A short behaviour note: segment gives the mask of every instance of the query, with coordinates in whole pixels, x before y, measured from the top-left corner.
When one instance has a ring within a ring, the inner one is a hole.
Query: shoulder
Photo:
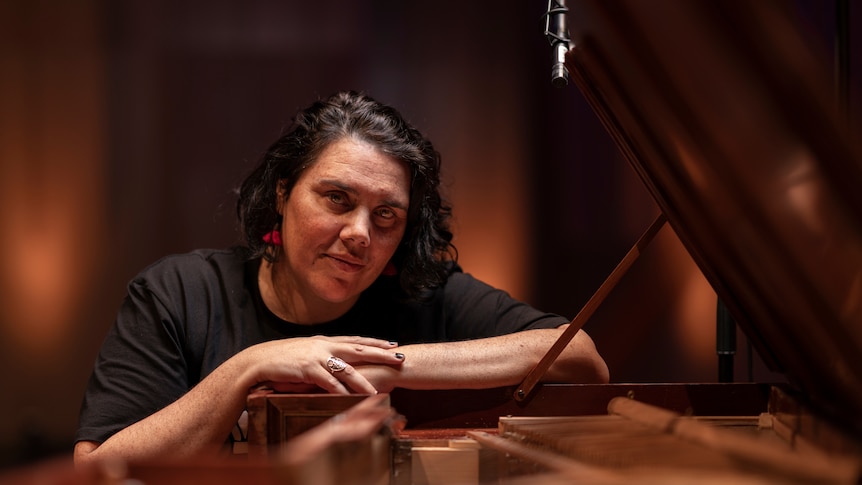
[[[142,270],[130,283],[131,287],[143,287],[157,291],[161,289],[172,292],[182,288],[216,285],[220,286],[225,280],[240,281],[244,278],[246,266],[249,262],[247,249],[240,247],[226,249],[201,249],[181,254],[175,254],[163,257]]]
[[[136,278],[157,278],[161,276],[210,273],[242,268],[247,260],[247,251],[241,247],[226,249],[199,249],[187,253],[164,256],[142,270]]]
[[[427,311],[432,308],[438,308],[445,315],[451,315],[453,311],[458,312],[466,312],[477,311],[481,307],[487,306],[489,301],[495,302],[501,298],[507,298],[508,294],[503,290],[496,288],[465,272],[461,266],[453,262],[447,266],[448,275],[442,284],[435,288],[427,290],[421,299],[409,302],[413,306]]]
[[[476,298],[488,294],[505,293],[504,291],[493,287],[464,271],[462,267],[456,262],[448,262],[446,268],[447,274],[445,279],[439,286],[427,289],[418,297],[414,299],[405,299],[405,303],[412,305],[426,308],[430,306],[445,304],[457,304],[467,302],[472,298]],[[391,293],[399,293],[393,278],[386,284],[380,285]]]
[[[477,278],[468,272],[465,272],[461,266],[453,263],[449,269],[449,274],[444,284],[439,290],[440,295],[448,299],[467,300],[471,298],[477,298],[491,294],[509,295],[505,291],[492,286]]]
[[[149,321],[153,327],[170,327],[171,334],[183,334],[187,338],[204,345],[207,333],[218,323],[248,321],[241,314],[254,306],[247,304],[251,301],[252,283],[256,283],[256,279],[251,279],[254,261],[246,258],[246,252],[240,248],[222,250],[210,249],[196,250],[188,253],[165,256],[144,269],[128,284],[126,296],[118,320],[139,321]],[[191,348],[200,348],[194,344]]]
[[[451,291],[454,289],[460,290],[465,289],[474,289],[478,288],[487,289],[492,289],[494,288],[478,279],[471,274],[464,271],[462,267],[456,264],[454,264],[450,267],[447,279],[443,286],[446,291]]]
[[[508,291],[493,286],[457,268],[451,273],[443,292],[451,334],[472,338],[505,334],[535,328],[556,328],[568,321],[559,315],[538,310],[530,304],[513,297]]]

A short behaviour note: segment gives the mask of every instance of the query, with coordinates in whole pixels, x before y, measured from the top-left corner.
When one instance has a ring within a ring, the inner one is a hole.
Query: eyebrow
[[[336,180],[324,179],[319,182],[324,185],[328,185],[332,186],[349,193],[353,195],[358,195],[358,191],[354,188]],[[399,209],[406,211],[407,207],[402,203],[393,199],[384,199],[383,204],[394,208]]]

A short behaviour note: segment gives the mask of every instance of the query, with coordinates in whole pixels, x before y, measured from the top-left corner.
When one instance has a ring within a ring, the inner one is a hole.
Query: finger
[[[340,374],[345,372],[349,369],[345,368],[344,370],[337,373],[330,372],[328,369],[321,369],[321,373],[316,378],[316,382],[319,387],[329,393],[334,394],[350,394],[351,390],[339,378],[336,374]],[[352,372],[356,372],[350,368]]]
[[[275,391],[283,393],[311,393],[316,391],[319,392],[320,388],[317,384],[303,383],[273,382],[268,382],[265,386]]]
[[[382,394],[367,398],[340,414],[340,419],[329,419],[329,425],[337,428],[336,438],[340,441],[347,442],[354,441],[368,437],[385,425],[387,421],[396,416],[395,409],[385,404],[385,398]]]
[[[372,435],[396,414],[392,408],[383,405],[383,396],[373,396],[366,399],[334,418],[329,419],[324,426],[317,426],[288,441],[280,452],[282,461],[294,465],[299,465],[310,462],[314,457],[337,442],[348,442],[366,438]]]
[[[374,347],[382,349],[391,349],[398,346],[398,342],[389,341],[375,338],[356,336],[339,336],[335,337],[330,337],[331,340],[341,343],[348,343],[365,346]]]
[[[336,371],[329,371],[333,379],[345,389],[345,393],[353,392],[363,394],[377,394],[377,391],[371,383],[359,372],[351,365],[345,363],[344,369]],[[332,387],[337,388],[337,386]]]
[[[344,344],[332,349],[332,355],[337,356],[354,365],[363,364],[379,364],[399,366],[405,359],[405,355],[400,352],[396,352],[391,349],[385,349],[369,346],[350,344]]]

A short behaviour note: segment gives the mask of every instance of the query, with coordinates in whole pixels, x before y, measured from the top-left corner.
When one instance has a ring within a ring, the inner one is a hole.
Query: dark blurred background
[[[456,244],[465,270],[543,309],[573,318],[659,211],[575,87],[556,89],[550,83],[551,50],[543,34],[546,0],[471,2],[456,0],[391,1],[207,0],[0,0],[0,366],[0,466],[8,467],[71,451],[81,396],[96,353],[123,296],[126,282],[146,265],[166,254],[237,243],[233,189],[300,108],[339,89],[361,90],[396,107],[433,141],[443,156],[445,190],[455,209]],[[613,382],[714,382],[717,378],[715,347],[716,296],[673,233],[666,227],[586,326],[609,364]],[[833,1],[797,0],[801,27],[831,57],[836,19]],[[750,353],[740,333],[736,380],[781,380]],[[859,85],[859,38],[851,36],[853,84]],[[860,8],[851,7],[851,28],[860,26]],[[859,99],[853,97],[852,116],[859,117]]]

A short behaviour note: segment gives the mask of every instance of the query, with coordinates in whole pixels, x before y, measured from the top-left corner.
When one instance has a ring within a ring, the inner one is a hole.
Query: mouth
[[[352,273],[360,271],[365,267],[366,263],[356,258],[349,255],[335,255],[327,254],[326,257],[331,261],[332,261],[337,268],[343,271]]]

